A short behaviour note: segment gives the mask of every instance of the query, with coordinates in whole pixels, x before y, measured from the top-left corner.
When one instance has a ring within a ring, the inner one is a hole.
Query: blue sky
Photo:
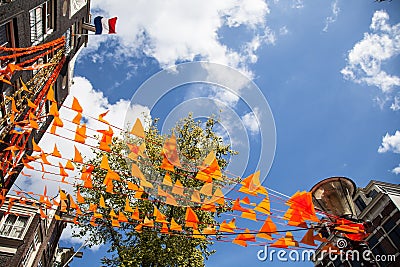
[[[152,110],[136,99],[132,104],[142,105],[139,110],[150,113],[152,117],[169,118],[176,106],[193,107],[193,112],[199,111],[192,101],[207,98],[219,101],[223,110],[230,110],[238,116],[226,119],[223,133],[239,150],[252,155],[246,162],[252,167],[242,170],[245,175],[251,172],[261,151],[260,143],[268,144],[262,149],[272,149],[276,145],[275,157],[268,173],[268,166],[259,166],[265,174],[263,185],[289,195],[299,190],[309,190],[318,180],[332,176],[344,176],[352,178],[358,186],[364,186],[372,179],[395,183],[399,183],[400,165],[400,105],[400,6],[398,1],[379,3],[372,1],[347,1],[341,0],[325,1],[279,0],[264,2],[260,0],[244,1],[188,1],[123,1],[99,0],[92,3],[92,13],[118,17],[116,36],[89,36],[89,46],[82,51],[75,66],[73,93],[82,99],[82,105],[93,106],[98,105],[105,109],[112,109],[109,120],[117,121],[141,84],[158,72],[177,63],[201,60],[223,64],[235,69],[251,79],[267,100],[275,122],[276,144],[268,143],[261,136],[264,130],[256,123],[265,113],[254,106],[247,106],[246,102],[251,96],[238,89],[235,94],[225,93],[223,89],[206,86],[182,86],[163,95]],[[206,262],[206,266],[282,266],[287,263],[257,261],[256,254],[260,247],[243,248],[230,243],[219,243],[214,246],[218,251]],[[84,249],[84,258],[74,260],[70,266],[100,266],[99,260],[107,249],[103,246],[97,251]],[[238,121],[247,131],[247,147],[234,139],[236,131],[232,125]],[[62,245],[80,247],[66,236]],[[148,95],[155,94],[158,90],[149,88]],[[294,266],[305,266],[305,263],[289,263]]]

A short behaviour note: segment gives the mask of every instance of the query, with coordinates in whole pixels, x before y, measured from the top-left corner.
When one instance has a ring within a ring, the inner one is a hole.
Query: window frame
[[[41,4],[30,10],[29,9],[30,31],[30,40],[33,46],[43,41],[53,32],[55,24],[54,21],[55,16],[54,9],[54,0],[49,0]],[[40,15],[38,13],[40,9]]]
[[[14,23],[12,19],[0,25],[0,27],[5,27],[5,38],[6,42],[4,43],[0,43],[0,46],[11,48],[15,48],[16,39],[14,29]],[[3,68],[7,66],[7,64],[15,62],[16,60],[14,57],[13,59],[9,59],[5,61],[0,61],[0,68]],[[14,53],[16,52],[11,52]]]
[[[0,237],[8,238],[13,239],[19,240],[23,240],[30,225],[32,220],[32,216],[24,215],[20,215],[12,214],[10,213],[3,217],[0,222]],[[16,218],[16,220],[14,221],[8,234],[6,235],[2,233],[6,224],[6,222],[9,217],[10,216],[15,216]],[[14,228],[15,227],[17,227],[24,228],[21,233],[19,237],[16,237],[10,236],[11,233]],[[14,226],[16,225],[15,224],[20,217],[28,218],[27,219],[26,224],[23,226]]]

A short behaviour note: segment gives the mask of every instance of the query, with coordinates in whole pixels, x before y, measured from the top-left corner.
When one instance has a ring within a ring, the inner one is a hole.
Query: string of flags
[[[173,134],[164,141],[160,154],[162,160],[160,166],[152,166],[149,162],[146,149],[147,140],[144,127],[138,118],[129,132],[126,156],[118,155],[126,158],[129,167],[129,171],[112,168],[108,157],[113,155],[112,150],[114,131],[120,128],[111,124],[105,119],[107,112],[99,114],[96,120],[106,127],[101,129],[90,128],[82,119],[86,116],[77,98],[73,97],[72,104],[68,109],[74,112],[74,119],[61,118],[52,85],[59,73],[60,60],[56,63],[44,64],[36,68],[54,67],[50,76],[36,100],[25,96],[17,103],[16,96],[12,95],[6,98],[10,108],[9,120],[14,129],[10,132],[14,135],[9,142],[1,141],[6,147],[3,152],[4,158],[0,165],[5,175],[12,175],[17,167],[25,167],[21,175],[30,178],[27,170],[41,173],[41,179],[72,185],[76,190],[74,194],[70,194],[59,188],[58,198],[50,197],[45,186],[42,195],[35,192],[16,191],[19,198],[7,197],[7,190],[2,190],[0,196],[0,206],[8,200],[8,213],[16,202],[27,203],[27,196],[38,198],[41,218],[48,218],[45,210],[52,209],[59,211],[55,216],[55,220],[65,220],[62,215],[67,214],[73,218],[71,222],[76,224],[85,223],[78,219],[83,215],[90,217],[89,224],[95,226],[108,222],[117,228],[124,224],[133,224],[137,233],[149,228],[161,234],[182,235],[188,238],[211,239],[218,241],[229,242],[242,246],[268,244],[273,247],[284,248],[300,248],[304,246],[316,246],[316,242],[327,242],[317,230],[321,220],[317,215],[309,192],[297,192],[289,198],[285,199],[263,186],[260,181],[260,172],[256,171],[243,179],[238,183],[221,170],[215,152],[210,150],[200,163],[182,162],[176,138]],[[46,151],[32,138],[28,146],[28,137],[24,142],[22,136],[28,136],[33,130],[40,131],[39,123],[51,116],[53,118],[49,134],[74,142],[74,158],[63,156],[55,143],[53,151]],[[350,239],[359,240],[363,238],[364,229],[360,225],[344,220],[336,220],[335,229],[345,232]],[[223,214],[228,218],[219,223],[209,223],[201,221],[196,211],[216,212],[221,209],[229,210]],[[50,49],[58,50],[65,40],[59,39],[39,47],[14,50],[21,56],[29,53],[43,51],[42,55]],[[77,145],[90,147],[102,154],[99,166],[95,166],[85,161]],[[11,65],[0,73],[1,81],[11,85],[10,78],[14,72],[32,68],[25,64]],[[160,202],[168,207],[176,207],[184,213],[184,217],[179,219],[169,216],[159,206]],[[236,193],[241,196],[232,200],[223,193],[224,182],[235,183]],[[122,206],[114,205],[105,199],[105,194],[111,194],[119,197],[125,202]],[[104,172],[104,179],[100,182],[93,179],[93,173],[96,168]],[[151,212],[141,212],[138,206],[142,201],[151,206]],[[270,205],[274,201],[286,204],[287,210],[279,210]],[[201,186],[188,187],[181,182],[185,179],[191,179]],[[94,200],[81,192],[89,190],[97,193],[99,197]],[[239,227],[242,220],[251,221],[252,229]],[[48,101],[50,105],[48,111],[43,115],[42,100]],[[297,241],[293,233],[299,231],[306,231],[305,235]],[[73,138],[64,136],[60,129],[73,132]],[[30,88],[21,80],[22,90],[31,92]],[[27,109],[20,108],[22,103],[26,103]],[[96,140],[96,145],[90,144],[89,140]],[[192,173],[182,178],[182,173]],[[103,23],[104,18],[95,18]],[[90,132],[100,136],[95,138]]]

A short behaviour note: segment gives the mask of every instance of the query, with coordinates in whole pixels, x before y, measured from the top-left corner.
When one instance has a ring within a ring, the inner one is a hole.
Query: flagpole
[[[82,36],[97,35],[101,35],[101,34],[87,33],[84,34],[84,33],[80,34],[72,34],[72,36]]]

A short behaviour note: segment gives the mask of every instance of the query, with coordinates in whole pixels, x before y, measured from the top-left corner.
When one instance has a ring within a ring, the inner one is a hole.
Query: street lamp
[[[356,185],[351,179],[344,177],[331,177],[323,180],[314,185],[311,189],[312,199],[315,208],[330,215],[329,218],[331,222],[330,229],[326,232],[335,234],[339,234],[351,244],[352,248],[362,253],[369,249],[367,243],[363,240],[367,235],[368,229],[361,234],[362,238],[352,238],[351,234],[347,233],[342,230],[337,230],[338,222],[343,223],[343,219],[348,222],[349,225],[359,225],[360,229],[370,228],[371,228],[371,223],[362,221],[357,218],[353,198],[356,192]],[[374,259],[368,260],[360,259],[364,266],[376,266]]]
[[[320,210],[333,215],[339,217],[347,219],[352,220],[356,219],[356,214],[353,199],[356,189],[355,183],[351,179],[344,177],[331,177],[321,181],[314,185],[310,191],[312,195],[312,199],[315,207]],[[332,218],[329,219],[333,220]]]

